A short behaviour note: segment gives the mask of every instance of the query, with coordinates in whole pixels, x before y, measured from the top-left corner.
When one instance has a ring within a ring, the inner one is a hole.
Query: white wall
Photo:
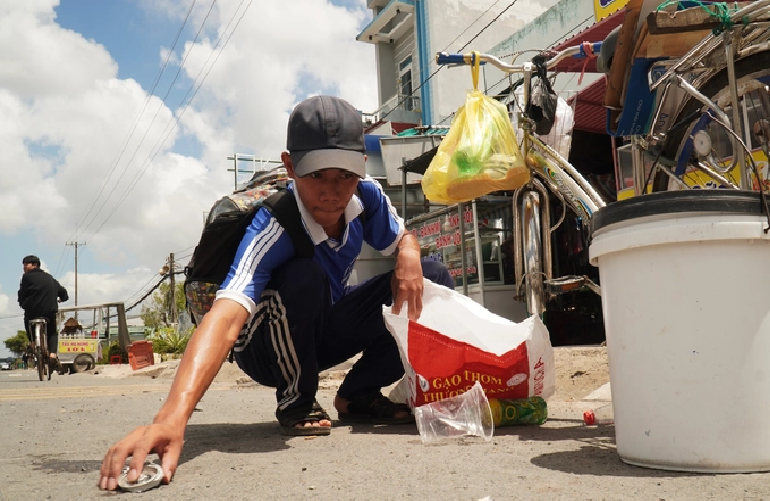
[[[515,6],[509,9],[487,28],[483,28],[507,7],[508,2],[494,2],[490,0],[433,0],[428,2],[427,15],[427,53],[430,58],[428,76],[436,70],[435,54],[442,51],[457,52],[477,34],[482,32],[463,52],[474,50],[484,52],[519,29],[544,9],[534,2],[520,0]],[[430,80],[432,111],[431,124],[438,124],[441,119],[448,116],[464,103],[467,90],[472,88],[470,69],[466,68],[444,68]]]
[[[488,52],[499,57],[504,56],[506,62],[511,63],[512,59],[511,54],[516,51],[535,49],[539,50],[547,49],[572,37],[594,24],[594,11],[593,2],[586,0],[562,0],[511,36],[500,38]],[[599,78],[599,74],[586,74],[582,81],[582,85],[578,85],[579,73],[564,73],[558,76],[554,88],[559,93],[580,90]],[[484,73],[490,94],[503,89],[510,84],[504,73],[490,65],[484,67]],[[518,57],[515,63],[522,63],[531,59],[537,52],[528,52]],[[600,40],[590,40],[595,42]]]

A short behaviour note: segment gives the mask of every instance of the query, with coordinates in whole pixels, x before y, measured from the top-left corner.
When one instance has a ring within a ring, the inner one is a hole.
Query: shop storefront
[[[417,239],[420,244],[422,257],[444,263],[455,280],[456,290],[467,295],[498,315],[518,322],[526,318],[526,306],[517,296],[513,264],[512,202],[510,197],[500,196],[487,196],[470,203],[447,207],[407,220],[407,228]]]

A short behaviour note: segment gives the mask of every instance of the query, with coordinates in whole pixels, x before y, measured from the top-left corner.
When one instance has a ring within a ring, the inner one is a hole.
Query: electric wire
[[[471,23],[453,40],[443,49],[446,51],[459,39],[474,25],[495,6],[501,1],[499,0],[495,0],[488,8]]]
[[[122,143],[121,150],[111,164],[112,165],[96,196],[94,198],[88,210],[81,220],[80,225],[87,219],[113,175],[118,166],[139,123],[155,91],[175,49],[181,35],[195,5],[197,0],[193,0],[188,10],[184,19],[177,32],[173,42],[161,67],[158,73],[139,113],[134,121],[133,125],[127,136]]]
[[[444,66],[440,66],[434,71],[413,90],[407,95],[402,98],[396,106],[389,110],[386,114],[379,118],[379,121],[382,122],[394,111],[400,108],[401,105],[408,99],[414,96],[417,91],[421,88],[429,81],[440,71],[444,68]],[[499,13],[485,26],[457,51],[461,52],[476,39],[518,1],[519,0],[514,0]]]
[[[125,309],[126,313],[131,310],[141,303],[154,292],[155,292],[166,279],[168,279],[171,274],[172,273],[168,273],[163,275],[159,281],[138,300],[133,304]],[[173,275],[178,275],[184,272],[174,272]]]
[[[116,182],[102,203],[99,209],[93,216],[84,229],[83,232],[87,231],[104,208],[107,203],[110,199],[134,160],[162,109],[166,106],[166,101],[185,63],[202,32],[217,0],[213,0],[206,15],[201,23],[189,49],[185,54],[183,59],[172,82],[170,83],[166,93],[160,103],[151,121],[122,171]],[[116,204],[115,209],[126,199],[122,196]],[[116,211],[114,210],[110,214],[110,216]],[[98,229],[94,234],[98,233]]]
[[[148,168],[152,163],[175,128],[205,81],[211,70],[215,65],[223,51],[236,31],[240,23],[254,1],[250,0],[246,7],[222,46],[219,50],[214,60],[211,64],[190,98],[175,118],[169,121],[168,132],[162,140],[160,138],[156,144],[157,148],[145,162],[144,166],[135,174],[134,178],[128,188],[112,210],[93,234],[96,235],[110,219],[133,190]],[[202,66],[192,85],[181,101],[184,102],[206,66],[219,45],[227,30],[243,4],[246,0],[241,0],[241,2],[217,41],[212,52]]]

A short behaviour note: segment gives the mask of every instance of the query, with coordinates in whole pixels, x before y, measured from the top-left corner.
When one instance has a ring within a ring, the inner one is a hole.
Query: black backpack
[[[246,231],[260,208],[266,207],[291,238],[297,257],[312,258],[315,246],[304,228],[295,197],[287,190],[281,190],[262,200],[244,202],[232,195],[221,198],[212,208],[207,219],[200,239],[187,266],[184,270],[186,277],[184,284],[187,308],[194,324],[198,324],[202,318],[210,309],[220,286],[225,279],[235,258],[237,250]]]
[[[295,196],[285,189],[280,190],[265,199],[256,200],[250,191],[223,197],[214,204],[205,223],[201,237],[187,266],[184,270],[186,276],[184,286],[187,308],[194,324],[198,325],[204,315],[211,309],[217,292],[227,276],[245,232],[260,209],[265,206],[289,235],[295,249],[295,256],[299,258],[312,258],[314,254],[314,245],[304,227]],[[364,210],[358,217],[363,224],[367,218]],[[357,187],[356,194],[362,199],[361,191]]]

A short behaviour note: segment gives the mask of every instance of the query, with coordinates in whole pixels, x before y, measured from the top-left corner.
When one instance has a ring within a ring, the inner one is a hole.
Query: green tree
[[[169,296],[170,284],[164,281],[149,299],[149,305],[143,304],[140,316],[144,323],[145,327],[156,329],[168,326]],[[175,289],[175,301],[178,315],[184,314],[185,306],[184,283],[177,283]]]
[[[16,335],[5,340],[4,341],[6,348],[16,356],[18,357],[22,355],[26,349],[29,342],[25,331],[19,330]]]

